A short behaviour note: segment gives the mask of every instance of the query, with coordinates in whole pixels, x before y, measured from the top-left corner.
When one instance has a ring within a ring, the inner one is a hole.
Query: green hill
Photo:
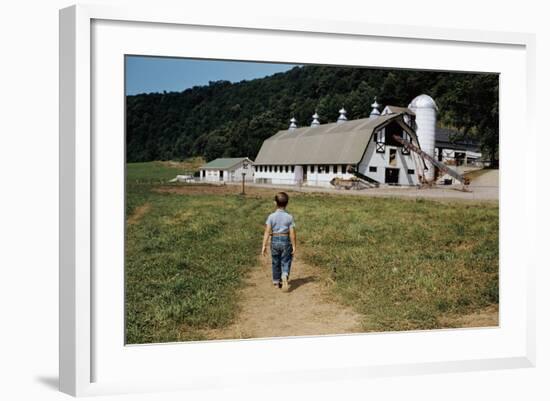
[[[182,92],[156,93],[127,96],[127,162],[140,162],[158,160],[179,160],[199,155],[210,161],[217,157],[255,157],[263,141],[278,130],[287,128],[289,118],[297,117],[299,126],[309,125],[315,109],[321,117],[321,123],[334,122],[342,105],[346,108],[350,120],[369,116],[374,96],[383,107],[388,104],[406,106],[417,95],[425,93],[433,97],[439,105],[439,125],[458,129],[466,135],[480,141],[486,157],[494,159],[498,157],[498,74],[476,74],[316,66],[304,66],[260,79],[235,83],[224,81],[211,82],[206,86],[193,87]]]

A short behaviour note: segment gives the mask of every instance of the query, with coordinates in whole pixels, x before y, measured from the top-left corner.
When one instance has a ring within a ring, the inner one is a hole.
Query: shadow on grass
[[[289,281],[290,285],[289,292],[293,292],[294,291],[301,286],[311,282],[317,281],[315,276],[307,276],[309,277],[300,278],[293,280],[292,279]]]

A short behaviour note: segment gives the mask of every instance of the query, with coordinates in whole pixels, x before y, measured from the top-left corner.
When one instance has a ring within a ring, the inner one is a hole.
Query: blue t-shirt
[[[266,221],[266,224],[271,226],[272,232],[277,234],[284,233],[289,233],[290,228],[295,226],[294,219],[292,215],[282,209],[278,209],[269,215]]]

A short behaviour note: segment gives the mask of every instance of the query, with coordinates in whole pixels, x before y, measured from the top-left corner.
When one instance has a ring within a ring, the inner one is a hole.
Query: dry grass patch
[[[142,205],[135,208],[133,213],[129,216],[127,220],[127,224],[131,225],[136,224],[142,219],[145,214],[149,212],[151,208],[151,204],[150,203],[146,203]]]

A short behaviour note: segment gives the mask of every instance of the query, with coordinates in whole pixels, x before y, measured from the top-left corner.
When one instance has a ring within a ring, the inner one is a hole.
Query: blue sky
[[[131,95],[142,93],[180,91],[198,85],[208,85],[208,81],[225,80],[236,82],[264,77],[279,72],[286,71],[294,67],[294,64],[284,64],[249,62],[205,60],[139,56],[126,56],[126,94]]]

